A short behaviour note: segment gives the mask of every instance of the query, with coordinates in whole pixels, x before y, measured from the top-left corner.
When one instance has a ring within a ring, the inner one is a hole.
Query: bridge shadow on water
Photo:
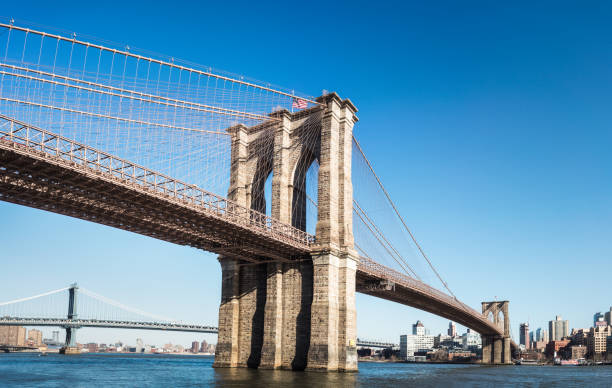
[[[306,388],[333,387],[353,387],[358,386],[358,373],[329,373],[312,371],[302,371],[298,372],[285,370],[273,370],[229,368],[214,369],[214,377],[215,387],[302,387]]]

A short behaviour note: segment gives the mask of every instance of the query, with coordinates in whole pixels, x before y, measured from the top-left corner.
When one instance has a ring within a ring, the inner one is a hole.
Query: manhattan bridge
[[[74,345],[72,334],[77,327],[111,327],[218,332],[215,367],[247,367],[352,371],[357,369],[355,291],[414,307],[459,323],[481,334],[483,341],[483,363],[509,363],[515,345],[511,340],[507,301],[483,302],[480,312],[459,301],[418,242],[355,135],[358,120],[356,105],[334,92],[315,97],[200,66],[70,34],[45,32],[8,21],[0,22],[0,200],[78,218],[218,254],[223,276],[218,327],[185,324],[139,312],[76,286],[0,304],[0,325],[47,325],[67,328],[67,346]],[[18,308],[34,301],[62,294],[63,302],[42,305],[63,306],[63,313]],[[91,300],[86,318],[78,315],[76,290]],[[113,315],[119,311],[132,313],[128,318]]]

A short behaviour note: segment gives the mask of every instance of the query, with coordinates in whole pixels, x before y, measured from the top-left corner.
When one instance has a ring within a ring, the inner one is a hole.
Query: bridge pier
[[[296,263],[273,263],[257,265],[240,265],[236,259],[220,258],[222,269],[222,300],[219,311],[219,332],[214,367],[244,367],[268,369],[351,371],[357,370],[355,306],[355,283],[356,261],[350,257],[340,257],[327,253],[314,256],[312,261],[308,260]]]
[[[511,346],[508,309],[509,301],[494,302],[482,302],[482,311],[484,316],[493,322],[502,329],[503,335],[499,336],[481,335],[482,343],[482,364],[511,364]]]
[[[481,336],[482,348],[482,363],[485,364],[490,364],[494,363],[492,356],[493,344],[493,337],[489,336]]]
[[[70,326],[65,327],[66,332],[65,345],[64,347],[60,349],[60,353],[68,355],[73,354],[78,354],[80,353],[77,347],[76,338],[76,332],[77,328]],[[75,283],[68,289],[69,293],[69,298],[67,320],[77,319],[77,293],[78,287],[76,283]]]
[[[229,254],[220,256],[222,271],[222,297],[219,313],[219,335],[214,367],[242,367],[301,370],[357,371],[355,295],[357,261],[352,232],[352,194],[351,171],[352,129],[356,120],[356,109],[349,100],[341,100],[335,92],[318,98],[319,106],[293,113],[282,111],[271,114],[274,121],[249,128],[239,125],[228,129],[232,139],[230,186],[227,197],[240,204],[261,212],[266,212],[264,183],[272,172],[272,192],[271,215],[275,219],[303,230],[306,226],[306,171],[316,159],[319,163],[316,245],[309,257],[279,257],[270,251],[270,257],[247,261]]]

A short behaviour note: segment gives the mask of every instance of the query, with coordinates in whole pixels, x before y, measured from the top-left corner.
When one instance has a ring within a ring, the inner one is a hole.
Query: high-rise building
[[[426,330],[424,324],[419,320],[414,324],[412,326],[412,334],[415,335],[424,335],[426,334]]]
[[[35,329],[31,329],[28,333],[27,339],[29,343],[33,346],[37,347],[42,345],[42,332],[39,330]]]
[[[448,336],[453,337],[455,337],[457,333],[456,330],[456,326],[454,322],[449,322],[449,327],[447,332]]]
[[[559,341],[568,336],[569,334],[569,325],[567,320],[562,320],[561,316],[556,316],[556,319],[553,321],[549,321],[549,341]]]
[[[200,349],[200,345],[198,341],[194,341],[192,342],[191,351],[193,353],[198,353],[199,349]]]
[[[201,353],[205,353],[208,352],[208,345],[206,340],[202,340],[200,350]]]
[[[602,322],[605,320],[605,316],[603,313],[599,312],[598,312],[594,314],[593,319],[593,327],[598,326],[597,322]]]
[[[608,325],[612,325],[612,305],[609,310],[604,315],[605,320],[607,321]]]
[[[530,347],[531,349],[531,344],[537,341],[536,333],[535,331],[531,331],[529,334],[529,337]]]
[[[0,326],[0,344],[10,345],[15,346],[25,346],[26,342],[26,331],[25,327],[17,326]]]
[[[588,334],[587,342],[587,346],[588,352],[591,356],[598,357],[605,357],[607,350],[607,337],[612,335],[612,326],[608,326],[604,327],[600,326],[596,326],[598,327],[591,328]]]
[[[525,346],[526,350],[530,348],[529,333],[529,327],[528,323],[521,323],[520,326],[520,344]]]
[[[535,332],[535,341],[544,341],[548,342],[549,340],[548,334],[547,331],[541,328],[537,328]]]

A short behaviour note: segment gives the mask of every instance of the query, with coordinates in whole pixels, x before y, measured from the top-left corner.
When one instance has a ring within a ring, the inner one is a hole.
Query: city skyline
[[[121,15],[102,10],[97,21],[87,20],[40,2],[25,11],[23,5],[7,5],[4,12],[15,17],[120,42],[157,51],[318,95],[323,89],[336,90],[358,104],[360,121],[356,130],[393,197],[397,199],[411,227],[457,297],[476,309],[482,300],[510,299],[510,319],[516,340],[520,322],[547,329],[548,321],[561,314],[573,328],[589,327],[594,313],[608,308],[606,278],[599,282],[575,277],[571,269],[577,260],[586,260],[596,268],[609,262],[612,184],[608,180],[610,159],[605,145],[611,141],[607,123],[609,91],[599,80],[610,78],[610,70],[597,66],[606,60],[596,44],[604,44],[604,32],[586,45],[586,31],[607,31],[603,20],[588,11],[536,5],[528,15],[514,7],[487,9],[495,15],[508,14],[502,23],[482,20],[478,9],[457,19],[442,15],[432,26],[416,19],[394,20],[396,28],[386,27],[384,18],[377,14],[369,26],[366,9],[350,9],[353,19],[393,37],[397,31],[421,38],[414,42],[375,42],[350,21],[338,20],[348,42],[346,52],[313,44],[308,34],[292,34],[293,26],[284,22],[278,28],[287,32],[264,30],[254,35],[246,17],[238,17],[235,30],[225,32],[226,46],[204,39],[224,30],[217,20],[202,23],[195,12],[188,14],[169,8],[162,12],[141,5],[127,6],[125,15],[142,15],[128,25]],[[76,281],[125,304],[186,321],[216,325],[220,295],[220,270],[216,255],[45,212],[0,202],[0,225],[3,271],[9,279],[0,288],[1,302],[61,287]],[[359,336],[394,341],[416,321],[430,322],[432,332],[446,333],[448,321],[424,312],[357,294],[357,327]],[[261,42],[304,46],[307,53],[294,53],[280,61],[259,55]],[[316,21],[304,10],[304,31],[319,31],[333,16]],[[78,334],[114,338],[125,331],[82,329]],[[476,32],[468,27],[476,21],[491,30],[491,40],[476,39]],[[576,282],[574,289],[555,287],[554,293],[543,277]],[[253,46],[239,53],[230,46],[245,39]],[[367,59],[357,54],[365,45],[375,45]],[[394,84],[381,99],[378,87],[386,82]],[[506,55],[528,58],[528,65],[516,64]],[[329,5],[331,15],[346,11]],[[441,288],[432,274],[424,279]],[[542,15],[548,15],[545,29],[539,25]],[[394,163],[404,166],[398,178]],[[149,333],[150,338],[164,338],[161,333]],[[325,66],[314,56],[326,56]],[[373,69],[382,74],[371,81]],[[378,135],[384,131],[395,131],[388,137]],[[516,25],[526,26],[526,31],[516,31]],[[580,16],[590,15],[588,25]],[[580,86],[567,79],[581,79]],[[426,8],[419,11],[435,13],[434,9]]]

